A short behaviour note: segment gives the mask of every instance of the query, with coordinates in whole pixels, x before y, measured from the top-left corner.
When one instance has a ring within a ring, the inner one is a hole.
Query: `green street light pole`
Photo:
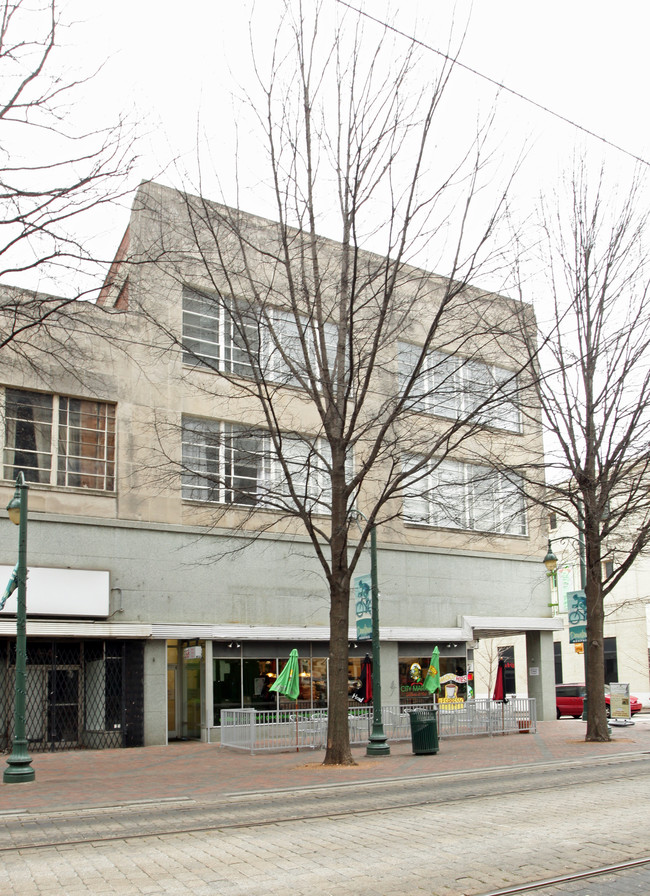
[[[382,756],[390,754],[390,747],[383,729],[381,695],[380,639],[379,634],[378,584],[377,561],[376,527],[372,525],[370,535],[371,565],[371,591],[373,663],[372,674],[373,700],[373,724],[367,747],[367,756]]]
[[[4,771],[3,778],[4,783],[32,782],[35,778],[35,772],[31,765],[32,759],[27,750],[27,741],[25,733],[26,695],[26,589],[27,571],[26,558],[28,503],[28,486],[21,471],[17,477],[14,496],[6,507],[11,521],[19,526],[18,564],[16,568],[17,590],[17,623],[16,646],[14,734],[11,754],[7,760],[7,767]]]
[[[585,522],[584,517],[583,504],[580,503],[578,513],[579,525],[578,529],[579,543],[580,576],[581,588],[585,595],[585,607],[586,605],[586,581],[587,577],[586,564],[585,531]],[[588,708],[587,692],[588,672],[588,644],[587,641],[584,645],[583,659],[584,664],[585,696],[583,700],[583,707],[582,720],[586,722],[588,718],[587,712]]]
[[[584,533],[584,521],[581,509],[579,515],[578,535],[581,589],[586,593],[586,563]],[[548,575],[556,582],[557,568],[557,559],[552,550],[551,538],[548,539],[548,550],[543,562],[548,571]],[[585,690],[587,685],[587,679],[588,661],[586,645],[585,646],[583,656],[584,660]],[[582,720],[587,722],[587,699],[585,695],[583,702],[583,707]]]

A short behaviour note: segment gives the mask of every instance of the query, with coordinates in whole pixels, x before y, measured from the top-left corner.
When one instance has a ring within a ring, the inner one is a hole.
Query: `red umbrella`
[[[361,703],[372,703],[372,661],[367,653],[362,663],[360,678],[360,686],[352,698]]]
[[[493,696],[492,700],[497,701],[506,702],[504,683],[504,677],[505,663],[503,659],[499,659],[495,685]]]

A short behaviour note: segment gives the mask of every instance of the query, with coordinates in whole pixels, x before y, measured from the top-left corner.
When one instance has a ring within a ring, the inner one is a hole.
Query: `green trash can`
[[[413,753],[417,755],[437,753],[439,748],[437,724],[437,708],[422,710],[416,710],[409,712],[412,740],[412,747]]]

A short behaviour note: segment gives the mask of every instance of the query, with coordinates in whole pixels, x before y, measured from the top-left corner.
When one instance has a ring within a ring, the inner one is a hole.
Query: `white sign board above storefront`
[[[107,617],[109,612],[109,601],[110,579],[108,571],[29,567],[27,582],[27,616],[80,617]],[[17,591],[13,592],[0,612],[0,616],[16,615]],[[4,590],[13,572],[13,568],[9,566],[0,566],[0,596]]]

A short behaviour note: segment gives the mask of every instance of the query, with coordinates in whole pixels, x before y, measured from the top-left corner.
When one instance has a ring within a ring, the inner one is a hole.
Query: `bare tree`
[[[23,282],[28,278],[48,285],[41,291],[0,287],[0,350],[8,348],[30,362],[29,343],[35,331],[62,319],[81,292],[61,297],[45,291],[60,276],[66,281],[65,292],[70,291],[70,280],[83,268],[101,263],[88,248],[89,236],[85,220],[101,206],[123,195],[132,157],[132,140],[122,120],[102,130],[83,132],[71,126],[70,107],[82,82],[65,77],[57,60],[61,21],[56,0],[4,0],[0,5],[0,181],[0,284]]]
[[[434,82],[415,87],[421,74],[413,49],[395,51],[388,33],[367,35],[350,16],[336,26],[333,38],[318,17],[300,12],[286,19],[292,46],[285,44],[286,29],[278,33],[268,78],[259,74],[265,105],[256,107],[266,143],[276,224],[188,194],[175,194],[151,184],[141,190],[136,208],[147,221],[147,241],[133,244],[129,258],[138,264],[153,254],[168,276],[184,285],[184,333],[178,333],[178,318],[149,303],[150,286],[130,292],[130,307],[142,309],[162,351],[181,351],[192,387],[213,397],[212,407],[228,404],[230,421],[246,414],[247,426],[197,424],[194,435],[186,426],[182,468],[184,495],[213,502],[215,520],[226,504],[272,509],[292,527],[306,531],[329,585],[330,680],[326,764],[351,764],[347,714],[350,581],[374,526],[398,539],[403,501],[412,522],[521,535],[523,508],[512,481],[470,461],[481,456],[481,438],[504,445],[519,426],[514,396],[521,384],[510,322],[519,319],[510,302],[468,285],[479,273],[504,204],[500,192],[478,230],[473,211],[484,173],[485,133],[480,132],[473,147],[452,171],[435,182],[431,172],[436,117],[452,67],[444,67]],[[450,257],[444,278],[408,264],[417,251],[427,250],[443,237]],[[458,488],[467,488],[470,468],[477,499],[470,510],[458,506]],[[225,451],[232,461],[236,447],[239,464],[219,462]],[[319,235],[320,227],[338,236],[335,242]],[[384,247],[377,254],[363,250],[367,244]],[[207,368],[219,377],[201,375]]]
[[[603,169],[592,183],[585,162],[580,163],[552,205],[544,204],[541,217],[541,241],[548,288],[539,302],[540,332],[538,341],[526,339],[531,363],[541,363],[543,373],[537,381],[537,396],[549,438],[546,457],[547,479],[544,507],[571,525],[576,533],[574,555],[584,554],[586,589],[588,741],[609,740],[604,695],[603,602],[650,544],[650,310],[648,295],[650,284],[647,249],[648,217],[643,180],[637,175],[624,193],[612,186]],[[603,564],[611,559],[613,572],[605,579]]]

